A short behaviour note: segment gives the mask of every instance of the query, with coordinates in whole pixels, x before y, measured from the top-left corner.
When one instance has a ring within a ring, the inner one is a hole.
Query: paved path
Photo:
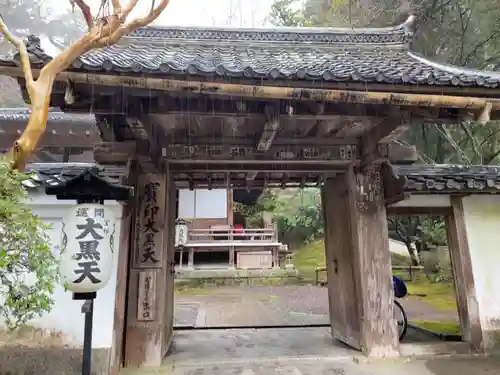
[[[403,375],[495,375],[500,373],[500,362],[497,358],[483,359],[462,359],[438,358],[440,359],[407,361],[401,360],[392,360],[376,363],[361,363],[357,364],[351,361],[308,360],[290,361],[277,361],[273,363],[265,362],[249,364],[216,364],[201,366],[175,367],[167,374],[180,375]]]
[[[437,357],[431,360],[390,359],[383,361],[367,361],[365,356],[331,338],[328,328],[316,327],[312,328],[212,330],[196,331],[181,331],[176,333],[170,350],[161,368],[141,369],[142,370],[127,369],[122,375],[206,375],[384,375],[493,375],[500,374],[500,362],[497,358],[483,359],[465,359],[461,357],[449,358]],[[462,343],[441,343],[420,344],[420,349],[427,346],[438,347],[445,351],[467,346]],[[404,344],[401,349],[404,356],[416,353],[411,351],[413,344]]]
[[[327,288],[312,286],[260,286],[244,285],[235,287],[231,286],[209,288],[203,289],[196,293],[176,294],[176,326],[182,325],[202,327],[211,326],[247,326],[329,324]],[[458,321],[458,314],[438,311],[421,300],[401,300],[410,320]]]

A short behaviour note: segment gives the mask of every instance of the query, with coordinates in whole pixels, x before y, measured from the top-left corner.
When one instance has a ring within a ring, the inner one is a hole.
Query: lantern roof
[[[94,167],[90,167],[85,169],[78,175],[65,181],[60,184],[54,186],[50,186],[45,189],[46,195],[56,195],[59,200],[76,200],[81,202],[102,201],[107,200],[126,201],[133,193],[133,188],[117,184],[112,184],[106,179],[100,176],[98,168]]]

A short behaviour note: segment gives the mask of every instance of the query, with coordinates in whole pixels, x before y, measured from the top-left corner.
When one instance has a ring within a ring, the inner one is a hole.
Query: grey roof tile
[[[62,112],[57,108],[50,108],[48,116],[48,121],[51,123],[55,123],[60,122],[80,124],[85,123],[91,125],[95,125],[96,121],[94,115],[90,114],[68,113]],[[30,108],[0,108],[0,121],[17,121],[24,122],[28,120],[31,112]]]
[[[450,194],[466,192],[496,194],[500,194],[500,166],[471,166],[449,165],[394,165],[394,171],[399,176],[405,176],[407,180],[405,191],[417,194]],[[60,183],[81,173],[86,169],[97,165],[92,163],[35,163],[27,166],[27,171],[32,172],[32,178],[25,183],[26,188],[42,188]],[[119,183],[121,177],[125,175],[127,169],[117,166],[100,166],[100,174],[113,183]]]
[[[474,166],[452,165],[420,165],[416,164],[406,166],[402,165],[394,166],[394,170],[397,175],[407,177],[407,183],[404,189],[409,192],[425,194],[442,193],[458,193],[468,191],[476,193],[500,194],[500,166]]]
[[[412,35],[412,19],[396,27],[372,29],[296,28],[260,29],[178,28],[147,27],[136,31],[124,38],[119,44],[90,52],[76,60],[71,69],[92,72],[114,72],[128,74],[138,74],[208,76],[212,78],[219,76],[227,78],[236,77],[255,79],[294,80],[308,80],[338,82],[365,82],[399,84],[496,87],[500,85],[500,72],[483,72],[435,63],[412,53],[409,48]],[[40,48],[32,47],[31,51],[41,63],[48,58]],[[14,65],[14,60],[0,60],[0,65]],[[37,38],[32,38],[31,43],[37,43]]]

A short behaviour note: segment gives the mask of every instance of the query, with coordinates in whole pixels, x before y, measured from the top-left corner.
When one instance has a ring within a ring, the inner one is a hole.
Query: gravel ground
[[[202,309],[204,314],[204,322],[198,319],[198,323],[207,326],[244,326],[329,324],[327,288],[312,286],[264,286],[245,285],[217,287],[204,289],[198,293],[185,293],[176,295],[176,325],[195,325],[197,315]],[[439,311],[422,301],[416,300],[401,300],[410,320],[424,320],[447,321],[458,320],[458,314]]]

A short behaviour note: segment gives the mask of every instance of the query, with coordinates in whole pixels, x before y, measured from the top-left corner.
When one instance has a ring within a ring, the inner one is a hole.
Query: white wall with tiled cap
[[[50,331],[61,333],[69,346],[79,347],[83,345],[84,327],[84,316],[81,312],[82,301],[73,301],[71,292],[64,290],[63,286],[59,285],[55,289],[53,296],[55,302],[51,311],[39,318],[34,319],[29,324],[35,327]],[[112,274],[109,282],[103,289],[98,292],[94,305],[93,337],[92,348],[110,348],[112,344],[112,339],[115,303],[116,281],[119,240],[114,242],[116,247]],[[58,255],[60,242],[62,217],[77,202],[57,200],[55,196],[47,196],[42,191],[30,192],[29,201],[32,206],[33,214],[38,216],[45,222],[52,225],[49,234],[54,254]],[[121,204],[115,201],[104,202],[115,211],[117,223],[117,233],[120,233],[120,222],[122,209]]]

